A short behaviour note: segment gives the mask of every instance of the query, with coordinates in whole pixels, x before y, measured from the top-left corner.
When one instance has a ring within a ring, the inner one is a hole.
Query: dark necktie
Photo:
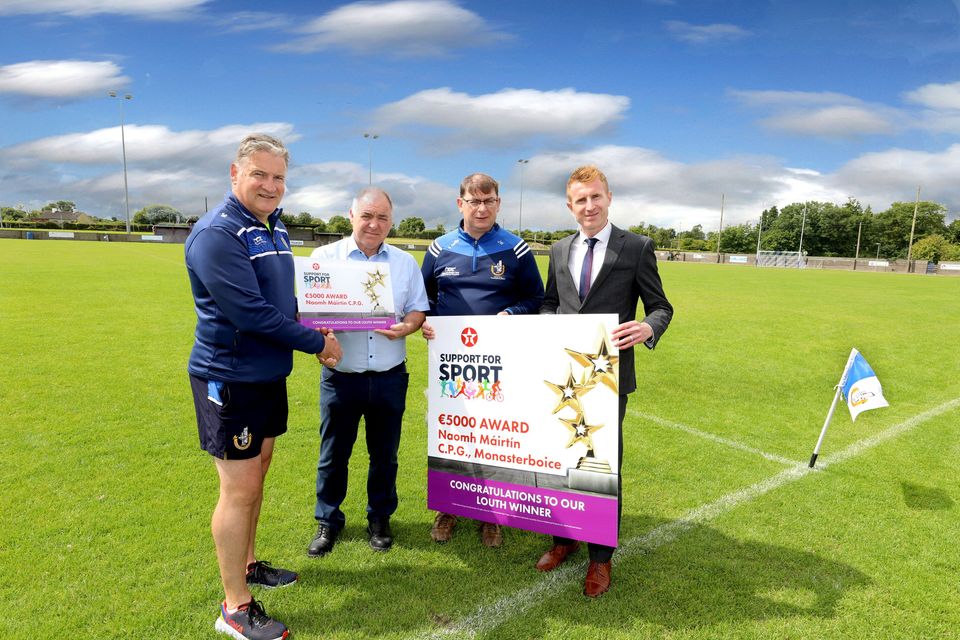
[[[580,277],[579,295],[581,304],[589,293],[592,277],[592,269],[594,253],[594,248],[599,239],[595,238],[589,238],[584,241],[587,243],[587,250],[584,256],[582,266]]]

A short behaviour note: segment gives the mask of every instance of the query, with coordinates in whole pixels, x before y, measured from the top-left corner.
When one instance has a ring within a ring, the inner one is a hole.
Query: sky
[[[772,0],[615,0],[592,3],[546,0],[503,2],[408,0],[362,2],[206,0],[0,0],[0,205],[32,209],[57,200],[73,200],[80,210],[102,217],[125,218],[121,129],[124,142],[131,214],[147,204],[169,204],[192,216],[216,205],[229,189],[229,166],[242,136],[264,131],[282,138],[292,152],[284,211],[322,218],[347,214],[353,194],[371,180],[388,191],[395,202],[394,222],[413,216],[451,228],[460,218],[455,202],[462,177],[479,170],[500,181],[500,222],[509,228],[562,229],[576,226],[565,204],[565,180],[576,166],[595,163],[607,174],[613,196],[610,219],[623,228],[642,223],[684,230],[700,224],[706,232],[729,224],[756,222],[763,209],[811,199],[842,204],[852,197],[880,212],[896,201],[934,200],[948,207],[948,222],[960,213],[960,0]]]

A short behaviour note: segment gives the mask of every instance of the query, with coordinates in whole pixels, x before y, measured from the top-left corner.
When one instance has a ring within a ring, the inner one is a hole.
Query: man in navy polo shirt
[[[504,315],[538,313],[545,290],[533,255],[525,241],[503,228],[496,222],[500,204],[499,185],[491,176],[476,172],[463,179],[457,204],[463,217],[459,227],[435,240],[426,252],[421,269],[429,298],[431,315]],[[435,542],[444,543],[451,539],[457,520],[453,514],[437,513],[430,535]],[[482,544],[489,547],[498,547],[503,542],[499,524],[482,522],[480,528]],[[425,338],[431,339],[436,335],[427,321],[422,331]]]
[[[272,457],[275,438],[286,431],[287,411],[286,378],[292,370],[294,349],[313,354],[326,366],[334,366],[343,355],[335,336],[306,328],[296,321],[297,305],[294,288],[294,259],[278,206],[283,195],[289,155],[281,141],[263,134],[252,134],[242,141],[230,170],[232,188],[225,200],[198,220],[185,244],[186,263],[197,314],[195,339],[188,366],[195,405],[201,447],[213,456],[221,485],[211,524],[225,597],[214,629],[240,640],[279,640],[288,636],[286,625],[269,617],[250,592],[249,586],[280,587],[297,582],[297,574],[257,560],[255,553],[256,528],[263,497],[263,485]]]

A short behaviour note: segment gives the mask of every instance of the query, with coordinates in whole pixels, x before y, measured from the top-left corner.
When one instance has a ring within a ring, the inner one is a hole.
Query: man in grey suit
[[[652,240],[618,228],[608,222],[608,212],[612,197],[606,177],[596,166],[582,166],[572,173],[567,184],[567,205],[578,223],[578,232],[555,243],[551,250],[546,290],[541,313],[617,313],[620,323],[610,335],[619,350],[619,409],[620,471],[622,479],[622,427],[628,395],[637,389],[633,346],[641,344],[652,350],[669,325],[674,311],[663,291]],[[588,546],[590,561],[584,584],[584,595],[598,597],[609,589],[613,548],[590,542]],[[541,557],[536,566],[539,571],[552,571],[580,547],[578,541],[554,536],[552,548]],[[638,300],[643,302],[645,317],[640,321],[635,320]]]

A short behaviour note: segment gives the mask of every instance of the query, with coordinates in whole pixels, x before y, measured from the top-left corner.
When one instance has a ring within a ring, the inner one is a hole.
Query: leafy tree
[[[753,252],[756,247],[756,227],[747,223],[730,226],[723,229],[721,234],[720,251],[723,253],[742,253]],[[713,236],[711,246],[716,248],[716,234],[712,234]]]
[[[896,257],[906,257],[909,243],[915,205],[917,209],[916,226],[914,234],[915,239],[935,234],[945,236],[948,232],[945,223],[946,208],[941,204],[922,200],[918,205],[911,202],[895,202],[886,210],[877,214],[875,232],[871,241],[881,243],[885,251]]]
[[[10,207],[2,207],[0,210],[0,219],[15,221],[23,219],[25,217],[26,213],[21,209]]]
[[[779,216],[779,209],[774,205],[762,212],[761,217],[761,224],[762,230],[767,230],[772,228]]]
[[[327,231],[327,224],[321,219],[314,219],[313,223],[315,232],[323,233]]]
[[[296,219],[296,224],[307,225],[313,225],[314,223],[313,218],[309,212],[301,212]]]
[[[425,230],[426,226],[422,218],[418,217],[410,217],[400,221],[397,232],[399,236],[412,238],[416,237]]]
[[[328,220],[326,224],[328,232],[334,233],[338,233],[342,235],[347,235],[352,233],[352,226],[348,218],[339,215],[335,215]]]
[[[673,245],[676,234],[675,230],[671,228],[660,228],[655,225],[647,225],[642,222],[638,225],[632,226],[628,229],[634,233],[647,236],[651,238],[657,248],[668,248]]]
[[[700,240],[705,240],[706,238],[701,225],[697,224],[689,231],[680,232],[679,236],[681,240],[685,239]]]
[[[55,210],[59,212],[74,212],[77,210],[74,202],[61,200],[59,201],[49,203],[43,207],[42,211],[46,212],[50,212]]]
[[[184,218],[183,214],[177,209],[169,205],[155,204],[143,208],[134,213],[133,220],[133,224],[138,224],[151,225],[166,222],[176,222],[180,219]]]
[[[958,218],[953,220],[947,228],[947,237],[951,243],[960,244],[960,218]]]
[[[914,244],[913,248],[912,257],[918,260],[923,260],[935,262],[955,260],[960,258],[960,245],[952,244],[944,236],[937,234],[932,234],[921,239]]]

